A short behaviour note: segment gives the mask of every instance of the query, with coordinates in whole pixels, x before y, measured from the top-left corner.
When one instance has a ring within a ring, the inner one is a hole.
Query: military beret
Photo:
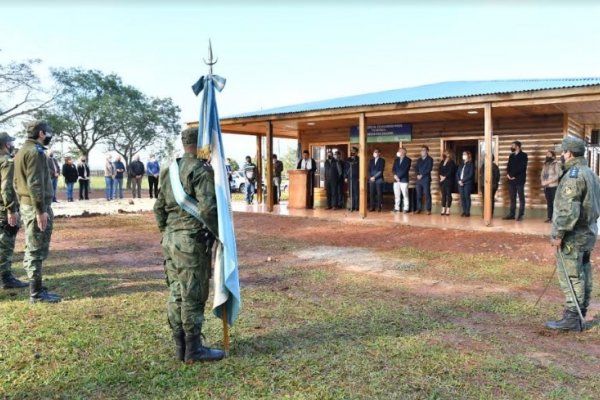
[[[570,151],[574,153],[584,153],[586,145],[584,141],[578,138],[574,137],[567,137],[563,139],[563,140],[560,146],[560,151]]]
[[[29,137],[36,137],[39,131],[41,130],[45,132],[52,132],[52,131],[49,125],[46,121],[42,120],[36,120],[29,122],[26,127],[27,133]]]
[[[0,132],[0,144],[5,144],[9,142],[11,142],[15,140],[15,138],[10,136],[7,132]]]
[[[184,145],[193,145],[197,144],[198,136],[198,128],[186,128],[181,134],[181,138],[183,146]]]

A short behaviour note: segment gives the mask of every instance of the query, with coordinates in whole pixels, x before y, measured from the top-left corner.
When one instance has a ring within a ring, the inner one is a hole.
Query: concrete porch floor
[[[381,212],[369,212],[366,218],[361,218],[358,212],[349,212],[345,210],[326,210],[322,208],[307,210],[288,209],[286,201],[274,206],[273,215],[303,217],[308,217],[332,221],[340,221],[350,223],[386,224],[393,223],[411,226],[444,229],[452,229],[487,232],[502,232],[529,235],[549,236],[551,227],[550,223],[544,223],[544,219],[538,218],[527,218],[527,213],[524,221],[520,222],[513,220],[506,221],[501,219],[503,214],[495,216],[491,226],[485,226],[482,216],[476,215],[466,218],[457,213],[450,216],[442,216],[438,213],[427,214],[413,214],[395,213],[389,210],[385,210]],[[247,205],[243,202],[232,202],[232,209],[236,212],[249,212],[270,214],[266,211],[266,204],[259,204]]]

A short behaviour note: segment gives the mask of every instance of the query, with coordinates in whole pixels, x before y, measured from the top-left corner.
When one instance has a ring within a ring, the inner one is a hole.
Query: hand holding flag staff
[[[209,61],[203,60],[209,67],[209,74],[202,77],[191,87],[197,97],[202,91],[202,99],[200,107],[198,139],[198,157],[208,159],[214,171],[214,180],[218,217],[218,234],[214,267],[214,288],[213,313],[223,321],[224,337],[224,351],[229,352],[229,343],[228,326],[233,325],[239,314],[241,303],[236,243],[230,199],[228,177],[226,168],[222,137],[215,95],[215,87],[220,93],[225,85],[225,79],[217,75],[213,75],[213,66],[218,61],[213,59],[212,46],[209,39]]]

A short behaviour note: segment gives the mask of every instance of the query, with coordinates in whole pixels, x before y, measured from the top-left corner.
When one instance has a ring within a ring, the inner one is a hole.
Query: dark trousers
[[[472,183],[466,183],[462,186],[459,185],[459,191],[461,199],[461,204],[463,213],[468,214],[470,214],[471,203],[471,199]]]
[[[308,179],[308,203],[307,208],[309,209],[313,209],[314,207],[314,174],[310,173]]]
[[[510,204],[510,216],[515,217],[516,207],[517,194],[519,198],[519,212],[518,216],[523,217],[525,210],[525,201],[524,188],[524,184],[519,184],[512,182],[514,181],[509,181],[508,188],[509,188]]]
[[[491,194],[492,200],[492,216],[494,215],[495,205],[495,196],[498,189],[498,187],[492,187],[492,196]],[[485,194],[483,190],[482,195],[482,207],[485,207]],[[482,209],[483,211],[483,208]]]
[[[339,183],[338,181],[337,194],[337,207],[340,208],[344,208],[344,183],[342,179]]]
[[[417,181],[415,186],[417,199],[416,200],[416,211],[422,211],[422,197],[425,196],[426,206],[426,211],[431,211],[432,207],[431,188],[431,181],[422,179]]]
[[[358,210],[359,206],[359,181],[357,180],[350,180],[348,181],[349,185],[349,195],[351,200],[351,204],[350,206],[351,210]]]
[[[373,182],[369,180],[370,204],[371,210],[376,208],[380,210],[382,208],[383,200],[383,183],[384,185],[383,179],[379,179]]]
[[[440,184],[441,190],[442,207],[445,207],[450,208],[452,203],[452,195],[453,183],[451,180],[447,179]]]
[[[548,219],[552,219],[553,215],[553,205],[557,189],[557,187],[544,187],[544,192],[547,204],[547,217]]]
[[[337,181],[329,180],[331,181],[326,181],[326,192],[327,208],[338,207],[338,189],[339,185]]]
[[[81,180],[80,178],[79,183],[79,199],[82,200],[84,199],[87,200],[89,199],[89,180]]]
[[[157,198],[158,196],[158,186],[159,178],[154,176],[148,176],[149,190],[149,194],[150,198]]]

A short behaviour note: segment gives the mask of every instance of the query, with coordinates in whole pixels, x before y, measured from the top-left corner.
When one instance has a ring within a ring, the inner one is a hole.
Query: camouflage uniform
[[[600,215],[600,179],[587,165],[586,159],[580,155],[565,162],[563,169],[563,174],[560,180],[555,198],[552,231],[551,235],[553,239],[562,239],[561,249],[562,253],[562,259],[557,253],[557,263],[562,263],[568,275],[573,287],[577,301],[584,317],[590,302],[590,297],[592,289],[592,270],[590,260],[592,251],[595,245],[598,233],[596,221]],[[570,317],[570,322],[559,324],[561,321],[546,324],[550,328],[557,329],[576,330],[580,319],[561,265],[559,264],[559,281],[566,298],[565,311],[565,318]],[[582,140],[567,137],[562,143],[562,150],[571,151],[576,154],[582,154],[585,150],[585,145]]]
[[[13,183],[14,169],[14,164],[12,155],[7,151],[5,145],[15,140],[3,131],[0,135],[0,190],[1,194],[0,199],[0,274],[3,288],[19,288],[28,286],[15,278],[12,274],[12,263],[16,237],[19,228],[17,220],[17,226],[11,227],[8,223],[8,213],[14,214],[18,212],[18,202]]]
[[[164,168],[161,172],[159,193],[154,209],[156,220],[162,234],[162,246],[165,259],[165,267],[166,279],[170,294],[167,307],[168,320],[177,344],[178,357],[183,361],[182,342],[184,335],[187,349],[184,361],[195,361],[188,359],[189,347],[188,338],[198,338],[201,333],[205,306],[208,296],[211,271],[211,238],[215,237],[218,231],[217,205],[214,189],[214,174],[212,168],[192,154],[186,153],[178,161],[180,173],[179,177],[185,192],[198,201],[199,212],[204,223],[202,223],[179,206],[174,196],[169,175],[169,168]],[[197,129],[190,129],[183,132],[182,139],[184,145],[195,144],[197,139]]]
[[[15,186],[21,207],[21,214],[26,236],[25,241],[26,246],[23,265],[30,281],[31,294],[30,299],[33,303],[37,299],[53,302],[60,301],[60,297],[50,294],[41,286],[42,280],[42,262],[48,257],[50,241],[53,229],[53,214],[51,206],[53,195],[53,188],[44,147],[36,140],[32,138],[36,130],[40,130],[47,134],[51,135],[50,127],[45,122],[37,121],[29,125],[29,137],[19,150],[15,158],[15,172],[14,176]],[[36,216],[44,213],[48,214],[47,228],[42,232],[37,225]],[[55,299],[50,299],[47,295]]]

